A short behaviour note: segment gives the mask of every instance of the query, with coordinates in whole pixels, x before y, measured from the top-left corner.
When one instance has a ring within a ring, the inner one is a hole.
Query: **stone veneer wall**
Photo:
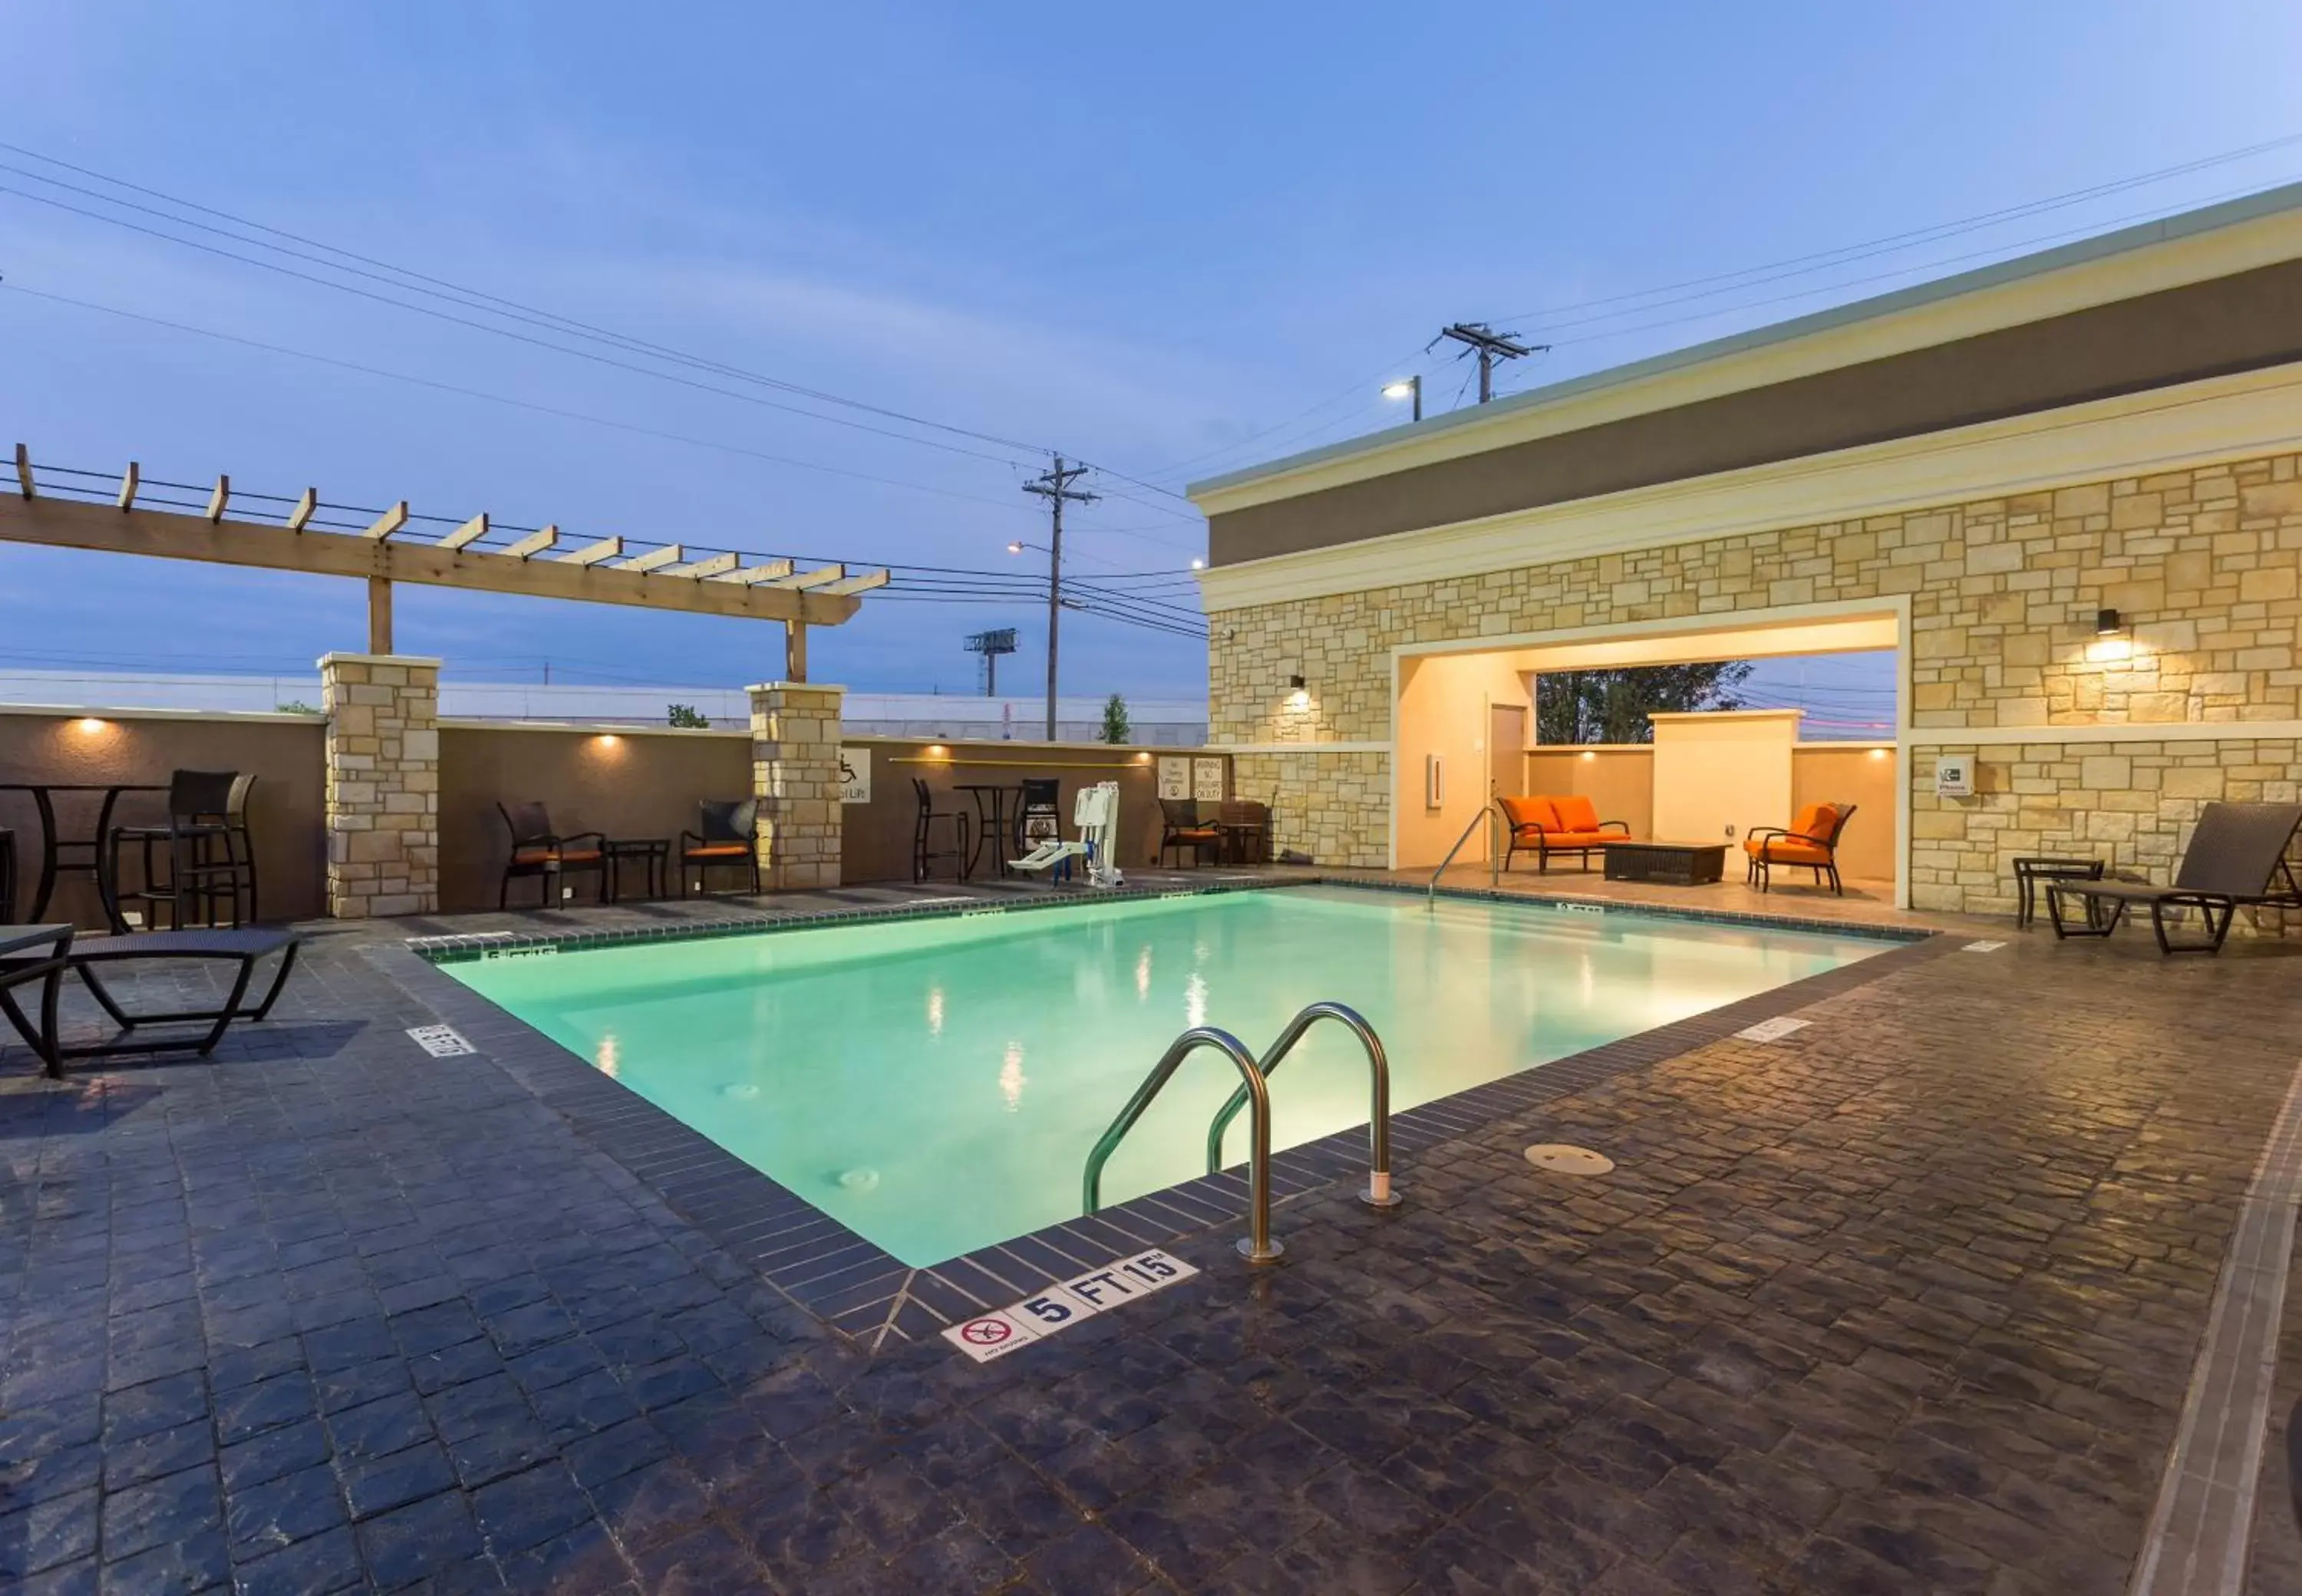
[[[2171,880],[2199,811],[2214,800],[2296,802],[2301,744],[2291,739],[2234,739],[2060,743],[1928,747],[1913,750],[1911,899],[1915,907],[1989,912],[2013,910],[2012,860],[2024,854],[2104,859],[2109,867],[2162,883]],[[1933,790],[1936,765],[1942,757],[1962,754],[1973,760],[1976,793],[1967,799],[1939,796]],[[2281,929],[2302,920],[2266,909],[2251,912],[2240,921]]]
[[[778,682],[750,687],[753,794],[760,802],[760,857],[764,885],[770,889],[836,886],[841,882],[842,818],[839,751],[843,688]]]
[[[1382,752],[1339,751],[1300,754],[1236,753],[1231,758],[1231,792],[1239,798],[1271,803],[1274,847],[1302,850],[1322,864],[1382,867],[1387,856],[1391,755]]]
[[[1214,612],[1210,670],[1213,743],[1388,741],[1390,736],[1390,651],[1397,646],[1909,594],[1914,727],[1942,728],[2224,722],[2243,740],[2243,722],[2302,719],[2297,627],[2302,608],[2302,458],[2292,454],[1912,511]],[[1308,751],[1278,754],[1265,784],[1292,794],[1305,829],[1274,828],[1280,846],[1325,836],[1351,841],[1322,861],[1381,865],[1390,797],[1388,783],[1348,798],[1321,785],[1333,757]],[[1986,884],[1966,839],[1918,834],[1911,867],[1915,903],[1938,909],[1998,906],[2006,884]],[[2102,607],[2131,617],[2131,639],[2099,643],[2092,622]],[[2161,825],[2176,826],[2195,810],[2190,799],[2159,794]],[[1309,707],[1288,709],[1289,676],[1306,677]],[[1911,760],[1914,792],[1931,785],[1932,765]],[[2096,757],[2119,757],[2119,746],[2090,745]]]
[[[319,660],[327,729],[324,744],[327,905],[332,917],[353,919],[435,912],[439,907],[438,798],[439,794],[438,659],[332,653]]]

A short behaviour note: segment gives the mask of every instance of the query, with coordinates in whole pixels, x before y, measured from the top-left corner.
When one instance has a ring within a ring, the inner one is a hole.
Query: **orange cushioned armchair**
[[[1816,886],[1827,883],[1836,895],[1844,893],[1835,858],[1836,844],[1858,806],[1849,804],[1815,803],[1800,810],[1791,828],[1763,827],[1752,829],[1743,839],[1747,859],[1746,883],[1758,885],[1763,893],[1770,888],[1770,867],[1779,865],[1810,869],[1814,874]]]
[[[1533,851],[1538,858],[1538,873],[1547,872],[1549,859],[1555,854],[1578,856],[1587,870],[1591,853],[1600,851],[1608,840],[1628,838],[1629,827],[1622,821],[1601,821],[1591,799],[1579,795],[1561,796],[1499,797],[1509,830],[1504,869],[1508,869],[1517,851]]]

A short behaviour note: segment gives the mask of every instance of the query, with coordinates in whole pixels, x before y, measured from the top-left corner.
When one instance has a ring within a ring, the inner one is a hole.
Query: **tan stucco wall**
[[[1491,705],[1523,706],[1531,731],[1533,708],[1526,680],[1506,656],[1492,653],[1430,657],[1402,662],[1396,768],[1399,863],[1403,869],[1438,864],[1487,802],[1491,757],[1497,778],[1508,791],[1521,772],[1524,744],[1503,752],[1488,749]],[[1441,805],[1427,804],[1426,758],[1435,754],[1442,760]],[[1461,860],[1484,860],[1490,846],[1483,830],[1464,846]]]
[[[1891,749],[1806,744],[1794,749],[1792,762],[1791,815],[1814,802],[1855,805],[1856,812],[1841,834],[1837,850],[1842,875],[1853,879],[1886,882],[1895,878],[1897,777],[1897,754]],[[1789,824],[1789,819],[1760,823]]]
[[[1799,717],[1794,712],[1769,710],[1752,713],[1691,713],[1654,715],[1653,821],[1657,840],[1710,843],[1735,840],[1757,825],[1786,825],[1791,813],[1792,760]]]
[[[95,725],[80,715],[0,710],[0,781],[165,785],[175,769],[255,772],[258,779],[249,796],[249,819],[258,878],[260,916],[266,920],[307,920],[324,911],[323,723],[317,718],[147,716],[117,710],[97,710]],[[29,914],[38,870],[39,825],[31,798],[22,794],[0,794],[0,826],[14,831],[20,893],[13,915]],[[93,882],[83,872],[62,875],[49,915],[89,928],[103,923]],[[71,838],[92,834],[100,794],[58,794],[55,800],[60,830]],[[124,795],[113,819],[115,826],[155,824],[165,808],[159,794]],[[13,917],[0,905],[0,920]]]
[[[1912,722],[1918,729],[2227,722],[2241,739],[2245,722],[2302,720],[2296,626],[2302,616],[2302,482],[2293,454],[1966,502],[1955,500],[1956,454],[1944,454],[1945,503],[1933,508],[1516,567],[1484,575],[1219,610],[1210,617],[1213,742],[1257,743],[1390,740],[1391,651],[1412,645],[1818,604],[1909,601]],[[1322,772],[1340,757],[1381,761],[1382,754],[1263,754],[1283,787],[1296,767],[1306,770],[1299,808],[1306,835],[1332,838],[1357,865],[1385,863],[1383,815],[1338,815]],[[1911,881],[1916,906],[1953,910],[1996,904],[2006,886],[1983,884],[1979,866],[1914,826]],[[2107,606],[2129,617],[2131,639],[2106,647],[2094,637],[2095,611]],[[1311,701],[1300,713],[1285,708],[1287,676],[1305,675]]]

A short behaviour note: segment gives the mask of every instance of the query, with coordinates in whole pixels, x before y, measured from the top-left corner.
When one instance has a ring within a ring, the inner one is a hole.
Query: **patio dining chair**
[[[699,804],[699,830],[681,832],[678,895],[687,896],[689,871],[694,871],[699,892],[708,894],[708,871],[713,868],[748,869],[751,894],[757,895],[762,891],[757,842],[759,802],[755,798],[737,801],[702,801]]]
[[[1220,827],[1201,822],[1197,802],[1188,799],[1160,799],[1163,829],[1158,853],[1159,861],[1164,869],[1169,850],[1190,849],[1195,863],[1202,863],[1208,850],[1214,850],[1219,859],[1223,836]]]
[[[510,834],[510,850],[500,885],[499,909],[508,910],[508,888],[514,878],[541,878],[539,907],[550,907],[560,901],[560,895],[553,891],[568,873],[590,872],[597,880],[599,901],[605,902],[604,835],[597,830],[562,836],[553,830],[545,804],[536,801],[507,805],[500,801],[496,806]]]
[[[1859,806],[1825,802],[1808,805],[1799,811],[1791,827],[1758,827],[1745,834],[1746,884],[1758,886],[1761,893],[1770,890],[1771,869],[1777,865],[1809,869],[1818,887],[1826,884],[1839,896],[1844,894],[1836,859],[1836,844]]]

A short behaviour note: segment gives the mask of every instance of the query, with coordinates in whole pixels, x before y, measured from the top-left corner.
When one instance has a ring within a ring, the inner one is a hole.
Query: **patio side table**
[[[130,930],[117,904],[117,886],[107,865],[107,841],[112,829],[112,817],[121,796],[130,794],[165,794],[166,785],[130,783],[65,783],[0,781],[0,791],[29,794],[35,807],[41,828],[39,871],[29,919],[37,923],[43,919],[52,900],[59,871],[84,873],[94,878],[105,922],[113,935],[126,935]],[[54,800],[56,794],[102,794],[94,834],[86,837],[60,835]],[[66,849],[84,853],[86,858],[65,858]],[[13,911],[12,905],[0,905],[0,920]]]
[[[976,805],[979,822],[965,868],[964,880],[974,878],[987,839],[994,844],[996,872],[1002,878],[1012,874],[1006,856],[1014,840],[1008,834],[1009,826],[1020,823],[1018,815],[1009,814],[1008,799],[1015,796],[1019,812],[1021,786],[1011,783],[970,783],[953,785],[952,792],[970,794]]]
[[[2012,862],[2017,887],[2017,927],[2028,927],[2035,918],[2037,892],[2040,882],[2056,880],[2097,880],[2103,878],[2105,865],[2100,859],[2060,858],[2048,856],[2017,856]]]
[[[603,838],[604,903],[614,903],[620,899],[620,869],[626,861],[642,864],[644,886],[643,900],[661,899],[665,895],[663,886],[671,844],[667,839]]]

